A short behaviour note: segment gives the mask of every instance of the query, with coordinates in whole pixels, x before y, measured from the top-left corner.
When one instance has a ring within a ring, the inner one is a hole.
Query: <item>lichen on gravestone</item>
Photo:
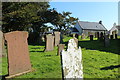
[[[70,39],[68,44],[68,48],[67,51],[63,50],[62,50],[61,54],[62,60],[62,64],[63,72],[64,76],[62,76],[66,79],[68,78],[72,78],[75,79],[73,78],[78,79],[79,77],[79,80],[83,78],[83,74],[82,59],[82,54],[81,47],[78,48],[77,46],[77,42],[76,44],[75,39]]]

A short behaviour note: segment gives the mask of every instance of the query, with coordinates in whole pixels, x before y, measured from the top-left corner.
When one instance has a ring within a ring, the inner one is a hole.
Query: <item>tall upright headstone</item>
[[[54,32],[55,36],[55,46],[58,46],[60,43],[60,32],[56,32],[58,31]]]
[[[76,43],[74,39],[70,39],[68,44],[68,48],[67,51],[63,50],[62,49],[61,56],[62,62],[63,78],[65,79],[69,78],[82,80],[83,78],[83,73],[82,58],[82,54],[81,47],[78,48]]]
[[[117,34],[115,34],[115,39],[118,39]]]
[[[5,39],[7,42],[8,56],[8,69],[9,67],[8,72],[9,76],[17,75],[18,74],[20,75],[22,73],[26,73],[31,71],[31,66],[29,54],[28,45],[27,39],[28,37],[28,33],[24,31],[13,31],[15,32],[10,32],[5,34]]]
[[[44,51],[50,51],[54,50],[54,36],[52,34],[48,34],[47,36],[46,34],[46,50]]]
[[[2,57],[3,53],[3,33],[4,32],[0,31],[0,57]]]

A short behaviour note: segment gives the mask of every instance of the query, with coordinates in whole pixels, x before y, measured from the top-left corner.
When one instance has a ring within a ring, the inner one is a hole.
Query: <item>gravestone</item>
[[[59,56],[62,50],[64,50],[65,44],[59,44],[58,47],[58,51],[57,55]]]
[[[0,57],[2,57],[3,53],[3,33],[4,32],[0,31]]]
[[[8,56],[8,70],[9,78],[11,75],[11,78],[14,74],[14,76],[18,75],[16,76],[23,74],[21,73],[26,73],[31,71],[31,66],[29,54],[28,45],[27,39],[28,37],[28,33],[24,31],[13,31],[15,32],[10,32],[5,34],[5,39],[7,42]]]
[[[103,32],[101,32],[100,35],[100,41],[103,41],[104,37]]]
[[[115,34],[115,39],[119,39],[117,37],[117,34]]]
[[[113,35],[110,35],[110,39],[113,39]]]
[[[99,32],[97,32],[97,39],[99,39]]]
[[[63,72],[63,78],[65,79],[70,78],[75,79],[79,79],[79,80],[83,78],[83,74],[82,59],[82,54],[81,47],[78,48],[76,43],[74,39],[70,39],[68,45],[68,47],[67,51],[63,50],[62,50],[61,54],[62,66],[63,70],[62,68]]]
[[[46,50],[44,51],[50,51],[54,50],[54,36],[52,34],[48,34],[47,36],[46,34]]]
[[[85,34],[82,34],[81,37],[81,39],[85,39],[86,35],[85,37]]]
[[[55,36],[55,46],[59,45],[60,41],[60,32],[56,32],[58,31],[54,32]]]
[[[93,41],[93,35],[90,35],[90,41]]]
[[[104,46],[107,47],[110,45],[109,35],[105,35],[104,38]]]

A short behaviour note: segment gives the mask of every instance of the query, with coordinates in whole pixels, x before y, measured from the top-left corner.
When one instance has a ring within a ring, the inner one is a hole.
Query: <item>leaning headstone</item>
[[[64,50],[65,44],[59,44],[58,47],[58,51],[57,55],[59,56],[62,50]]]
[[[52,34],[48,34],[47,36],[46,34],[46,50],[44,51],[50,51],[54,50],[54,36]]]
[[[62,64],[63,76],[64,79],[72,78],[70,79],[79,79],[79,80],[83,78],[83,73],[82,58],[82,54],[81,47],[78,48],[76,43],[74,39],[70,39],[68,44],[68,48],[67,51],[63,50],[62,50],[61,54],[61,58],[62,62],[61,60]]]
[[[93,35],[90,35],[90,41],[93,41]]]
[[[115,39],[118,39],[117,34],[115,34]]]
[[[0,57],[2,57],[3,53],[3,33],[4,32],[0,31]]]
[[[111,44],[110,43],[109,37],[110,36],[106,35],[104,37],[104,46],[107,47]]]
[[[7,42],[8,56],[8,72],[9,76],[7,78],[13,77],[26,73],[31,71],[31,66],[29,54],[28,45],[27,39],[28,37],[28,33],[24,31],[13,31],[15,32],[10,32],[5,34],[5,39]]]
[[[56,32],[58,31],[54,32],[55,36],[55,46],[58,46],[60,42],[60,32]]]

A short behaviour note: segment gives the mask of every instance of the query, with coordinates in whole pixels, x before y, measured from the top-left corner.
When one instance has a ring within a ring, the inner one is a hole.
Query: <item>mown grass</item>
[[[83,47],[82,48],[82,50],[83,66],[84,78],[116,78],[120,77],[119,72],[118,74],[118,69],[120,66],[118,62],[118,55],[120,54],[119,47],[118,42],[119,44],[119,40],[111,40],[110,44],[112,44],[108,47],[104,47],[104,43],[95,39],[94,41],[89,41],[89,39],[85,39],[83,40],[79,40],[79,46]],[[32,68],[34,71],[20,76],[16,78],[62,78],[61,63],[60,56],[57,56],[57,47],[55,47],[54,51],[46,52],[44,52],[45,46],[46,45],[38,46],[29,45],[30,58],[32,66]],[[7,58],[5,57],[3,58],[2,59],[2,74],[0,75],[4,75],[8,74],[7,69]],[[67,47],[67,41],[73,37],[65,37],[64,35],[64,40],[63,40]]]

